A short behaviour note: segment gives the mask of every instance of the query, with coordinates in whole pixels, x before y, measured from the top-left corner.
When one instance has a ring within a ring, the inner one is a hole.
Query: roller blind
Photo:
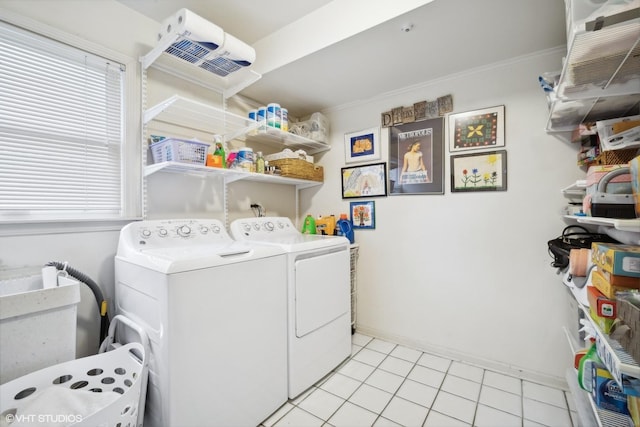
[[[117,219],[123,217],[123,170],[122,153],[124,134],[123,122],[124,66],[67,45],[4,23],[0,21],[0,222],[79,220],[86,219]]]

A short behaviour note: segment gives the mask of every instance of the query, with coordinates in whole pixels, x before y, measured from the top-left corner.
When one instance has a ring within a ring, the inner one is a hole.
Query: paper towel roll
[[[188,9],[182,8],[171,17],[164,21],[162,29],[162,37],[168,37],[175,38],[175,35],[187,38],[200,44],[212,51],[217,49],[224,44],[225,38],[225,34],[222,28],[201,17]]]

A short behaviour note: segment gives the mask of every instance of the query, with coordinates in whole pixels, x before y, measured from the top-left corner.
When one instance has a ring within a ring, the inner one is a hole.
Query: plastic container
[[[168,138],[154,143],[150,146],[154,162],[157,163],[171,161],[183,163],[188,163],[202,165],[206,164],[207,153],[209,144],[193,140],[185,140],[172,138]]]
[[[267,105],[266,115],[267,127],[280,128],[281,124],[279,115],[281,114],[281,108],[279,104],[275,103],[271,103]]]
[[[316,234],[316,225],[315,220],[312,215],[308,214],[305,219],[303,224],[302,231],[303,234]]]
[[[58,276],[58,286],[43,289],[41,270],[25,269],[0,272],[0,346],[3,350],[0,360],[0,383],[4,383],[34,371],[74,359],[76,354],[77,305],[80,301],[79,282],[73,278]]]
[[[142,328],[120,315],[114,318],[110,327],[109,335],[101,347],[101,353],[55,365],[28,374],[0,386],[0,411],[4,419],[12,418],[18,425],[122,426],[141,426],[143,422],[148,374],[148,338]],[[122,323],[132,328],[139,336],[140,342],[133,342],[126,344],[116,343],[113,338],[114,326]]]
[[[348,219],[347,214],[342,213],[344,214],[340,214],[340,219],[336,222],[337,235],[347,237],[351,244],[355,242],[354,235],[353,226],[350,220]]]
[[[255,172],[261,174],[265,173],[265,159],[264,159],[261,151],[256,152],[255,168]]]

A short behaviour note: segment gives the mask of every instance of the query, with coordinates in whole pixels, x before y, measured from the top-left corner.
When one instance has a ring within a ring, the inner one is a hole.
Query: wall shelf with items
[[[168,99],[146,110],[143,114],[143,123],[146,125],[153,120],[175,125],[186,128],[224,136],[227,141],[234,139],[256,127],[257,123],[249,119],[203,103],[175,95]]]
[[[322,182],[291,178],[274,175],[254,173],[231,169],[216,168],[212,167],[197,165],[175,162],[164,162],[146,166],[143,174],[147,177],[156,173],[164,172],[169,173],[174,173],[197,176],[204,178],[210,177],[221,176],[227,184],[241,180],[266,183],[288,185],[294,186],[298,189],[309,188],[322,185]]]
[[[636,114],[640,108],[640,66],[638,59],[640,52],[640,8],[636,8],[627,13],[628,20],[608,25],[604,22],[599,30],[586,30],[601,25],[599,20],[584,23],[584,30],[579,30],[569,36],[568,53],[553,98],[550,102],[550,112],[546,128],[547,132],[551,133],[571,131],[582,123],[602,120]]]
[[[596,333],[596,344],[598,351],[598,356],[602,359],[606,366],[622,389],[622,375],[640,379],[640,365],[622,348],[618,342],[610,338],[600,330],[598,326],[591,319],[586,299],[586,288],[577,288],[570,283],[567,272],[563,277],[563,282],[569,289],[579,308],[583,313],[583,318],[589,321]],[[577,371],[573,369],[568,369],[566,375],[566,379],[577,407],[577,413],[582,421],[581,425],[609,427],[620,426],[632,426],[631,420],[628,416],[597,407],[590,394],[578,386]],[[572,351],[576,351],[571,340],[570,343]]]
[[[279,129],[267,127],[265,131],[258,131],[246,135],[244,139],[247,144],[258,143],[267,145],[278,148],[279,151],[286,148],[289,148],[294,150],[301,149],[310,155],[321,153],[330,150],[330,145],[288,132],[285,132]]]

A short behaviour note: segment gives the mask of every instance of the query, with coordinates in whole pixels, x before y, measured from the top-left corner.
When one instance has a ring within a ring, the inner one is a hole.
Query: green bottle
[[[214,155],[218,155],[222,157],[222,166],[223,168],[227,168],[226,161],[226,156],[224,148],[222,142],[220,141],[220,137],[214,137],[215,144],[215,148]]]

